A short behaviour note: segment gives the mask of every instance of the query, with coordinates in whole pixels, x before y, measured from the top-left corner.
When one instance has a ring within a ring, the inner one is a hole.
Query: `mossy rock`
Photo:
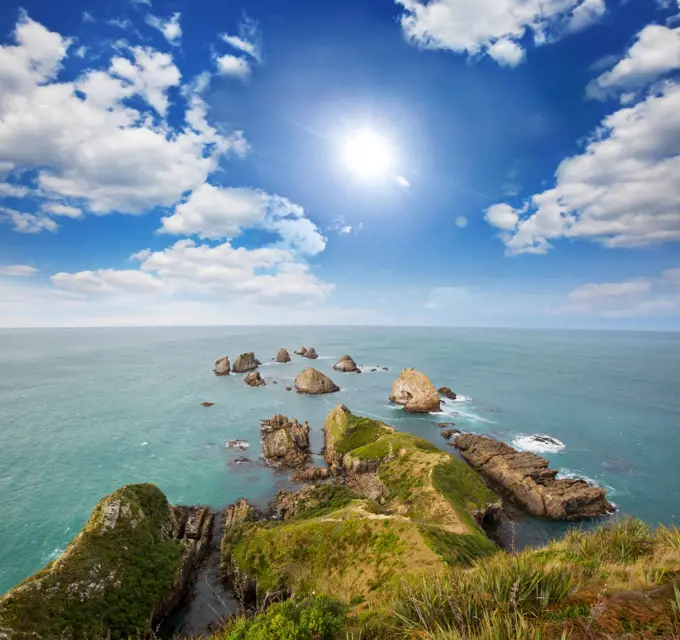
[[[0,598],[0,636],[9,640],[22,640],[29,638],[84,638],[109,637],[113,640],[145,635],[179,582],[184,548],[182,542],[169,538],[174,526],[172,510],[163,493],[153,484],[127,485],[102,500],[94,509],[87,523],[61,556]]]

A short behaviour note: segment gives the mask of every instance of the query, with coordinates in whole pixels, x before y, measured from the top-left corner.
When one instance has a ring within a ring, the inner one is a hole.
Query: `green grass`
[[[377,439],[351,450],[351,455],[360,459],[368,459],[373,460],[386,458],[391,455],[397,456],[400,450],[404,449],[407,453],[417,449],[434,452],[440,451],[433,445],[427,441],[405,433],[395,432],[395,433],[383,435]]]
[[[455,565],[471,566],[477,559],[490,555],[499,551],[495,544],[483,535],[469,534],[457,534],[448,532],[438,527],[423,525],[420,530],[427,545],[448,564]]]
[[[335,449],[339,454],[344,454],[364,446],[375,441],[386,433],[386,425],[380,422],[368,418],[360,417],[349,414],[344,414],[345,418],[342,423],[336,422],[332,430],[332,436],[336,438]]]
[[[307,494],[301,507],[296,516],[301,519],[307,519],[321,517],[346,506],[356,498],[345,485],[323,485],[315,487],[313,491]]]

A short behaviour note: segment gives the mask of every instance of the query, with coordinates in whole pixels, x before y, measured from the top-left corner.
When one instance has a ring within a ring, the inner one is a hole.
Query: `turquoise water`
[[[608,488],[612,500],[623,511],[656,523],[680,522],[680,334],[449,329],[231,328],[0,330],[0,594],[56,556],[81,527],[98,499],[125,483],[148,481],[158,484],[173,503],[206,503],[218,508],[242,496],[264,504],[286,477],[259,465],[230,466],[229,462],[242,453],[223,447],[226,440],[239,437],[252,443],[245,455],[259,457],[259,420],[280,412],[310,422],[316,451],[322,445],[321,429],[326,412],[341,401],[357,412],[377,417],[447,448],[435,424],[451,416],[410,416],[386,402],[393,381],[404,366],[423,370],[437,386],[448,385],[466,398],[445,408],[461,429],[494,435],[510,442],[523,435],[546,434],[560,440],[566,448],[546,455],[558,469],[590,478]],[[292,351],[302,345],[315,346],[321,357],[314,365],[342,387],[341,393],[320,397],[300,396],[283,388],[310,362],[296,357],[287,365],[270,363],[281,345]],[[261,371],[270,384],[263,388],[246,388],[240,376],[217,378],[210,373],[215,358],[252,350],[265,364]],[[361,365],[389,366],[390,370],[358,375],[331,372],[334,361],[347,352]],[[551,535],[551,526],[533,522],[537,537]],[[203,400],[216,403],[208,409],[199,406]]]

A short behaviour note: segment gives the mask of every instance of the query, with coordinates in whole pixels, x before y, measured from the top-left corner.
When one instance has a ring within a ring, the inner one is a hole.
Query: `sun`
[[[390,141],[376,132],[369,129],[364,129],[347,136],[343,141],[341,150],[343,163],[350,173],[359,178],[370,180],[388,176],[394,164],[394,152]]]

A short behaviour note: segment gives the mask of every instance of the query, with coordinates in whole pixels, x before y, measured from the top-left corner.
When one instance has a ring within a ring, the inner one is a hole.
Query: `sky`
[[[0,327],[204,325],[406,325],[678,330],[680,323],[680,0],[253,0],[210,3],[199,0],[64,0],[28,0],[0,7]]]

